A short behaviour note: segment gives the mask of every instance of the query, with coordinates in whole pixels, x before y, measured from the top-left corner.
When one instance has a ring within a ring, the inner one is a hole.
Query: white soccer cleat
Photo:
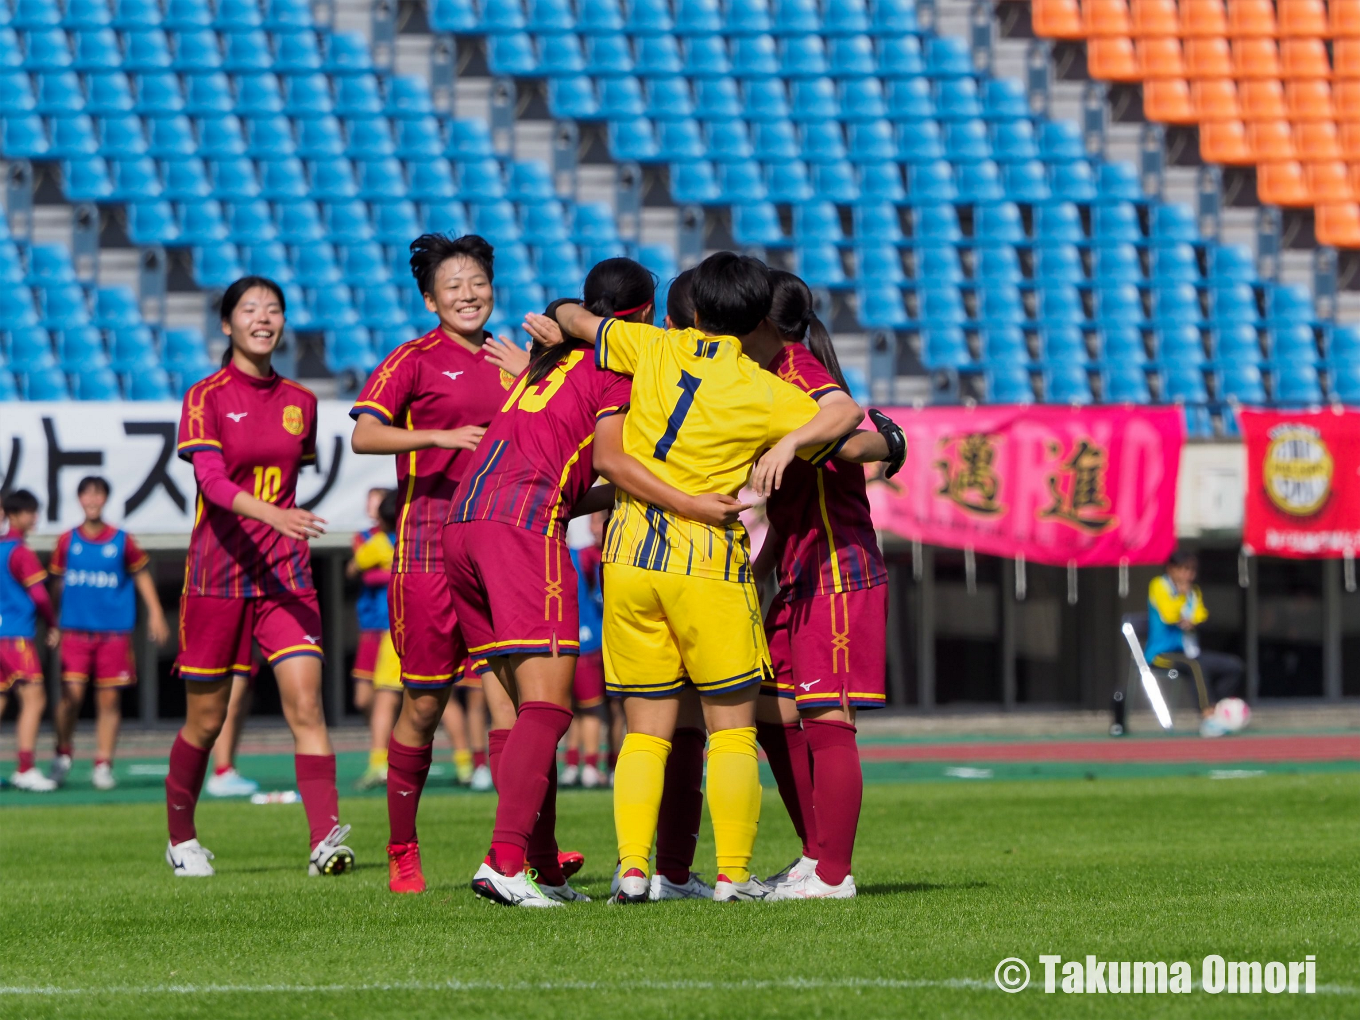
[[[714,898],[714,889],[700,879],[696,873],[691,872],[688,880],[682,884],[675,883],[661,874],[654,874],[651,879],[649,898],[652,901],[695,899],[709,900]]]
[[[91,783],[97,790],[104,791],[113,790],[117,784],[110,764],[101,762],[94,767]]]
[[[341,874],[353,866],[355,859],[354,852],[343,842],[352,828],[348,825],[335,825],[328,834],[312,851],[309,860],[308,873],[312,876]]]
[[[42,793],[55,791],[58,787],[58,783],[41,772],[37,767],[33,766],[22,772],[15,771],[10,778],[10,782],[15,788],[31,792],[38,792]]]
[[[733,882],[720,873],[714,886],[713,897],[714,902],[731,902],[763,900],[773,891],[770,887],[753,876],[743,882]]]
[[[573,765],[565,765],[561,771],[559,779],[559,785],[565,787],[572,787],[578,785],[581,780],[581,770],[579,766]]]
[[[538,888],[543,895],[560,903],[591,902],[591,897],[575,889],[567,881],[560,885],[554,886],[536,882]]]
[[[213,853],[200,845],[195,838],[178,844],[168,843],[165,859],[172,867],[176,877],[211,877],[216,873],[210,862],[214,857]]]
[[[70,755],[62,754],[55,754],[49,769],[49,778],[59,786],[63,785],[72,765],[72,759]]]
[[[235,797],[247,797],[258,791],[260,783],[244,777],[233,767],[220,774],[215,774],[208,779],[205,785],[206,791],[209,795],[216,798]]]
[[[475,874],[471,884],[474,892],[490,901],[507,906],[531,908],[556,908],[562,906],[562,902],[549,896],[540,887],[527,869],[514,876],[504,876],[484,861]]]
[[[473,791],[484,792],[492,790],[494,786],[490,769],[488,765],[480,765],[474,770],[469,786]]]
[[[817,865],[817,860],[803,855],[780,871],[764,879],[764,883],[772,889],[791,882],[796,881],[814,873]]]
[[[591,789],[598,788],[604,785],[604,778],[596,766],[587,764],[581,769],[580,784],[582,788]]]
[[[651,897],[651,880],[639,869],[633,868],[621,876],[616,865],[615,877],[611,883],[611,896],[609,902],[613,904],[636,904],[648,902]]]
[[[831,885],[820,878],[814,871],[811,875],[805,876],[795,881],[786,883],[778,887],[766,899],[770,901],[782,901],[804,899],[848,899],[855,898],[857,893],[853,876],[849,875],[839,884]]]

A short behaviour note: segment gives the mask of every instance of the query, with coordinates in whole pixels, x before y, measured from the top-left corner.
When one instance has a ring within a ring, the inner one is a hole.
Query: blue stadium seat
[[[990,122],[1010,122],[1023,121],[1027,124],[1031,114],[1028,97],[1023,83],[1017,79],[1007,78],[993,78],[984,81],[981,92],[981,104],[983,117]]]
[[[201,287],[213,289],[224,289],[245,273],[234,244],[216,244],[211,246],[195,248],[193,252],[194,278]]]
[[[121,71],[93,73],[86,75],[86,95],[85,112],[97,115],[111,115],[130,112],[134,109],[135,103],[128,78]]]
[[[112,25],[113,19],[109,3],[105,0],[70,0],[61,19],[62,25],[69,29],[92,29],[105,28]]]
[[[966,40],[952,36],[934,36],[927,40],[925,51],[925,72],[930,78],[939,79],[965,78],[973,73],[972,57]]]
[[[1092,220],[1092,237],[1099,244],[1127,242],[1128,243],[1140,243],[1144,242],[1136,208],[1131,203],[1123,202],[1097,206],[1093,209]]]
[[[229,238],[233,243],[244,245],[267,242],[274,239],[277,232],[269,205],[261,199],[238,199],[226,204],[224,208],[229,228]]]
[[[875,285],[900,285],[906,278],[898,248],[891,244],[858,245],[855,249],[855,276],[858,281]]]
[[[956,209],[952,205],[933,203],[913,210],[913,243],[956,244],[963,238]]]
[[[260,189],[253,164],[250,160],[242,158],[227,158],[209,162],[210,175],[213,182],[213,197],[225,201],[234,201],[253,198],[259,195]]]
[[[279,159],[261,160],[259,164],[262,197],[272,202],[306,198],[310,192],[302,161],[296,157],[285,156]]]
[[[723,31],[723,21],[718,0],[675,0],[674,32],[681,37],[692,36],[717,35]]]
[[[126,202],[156,197],[161,194],[162,188],[156,164],[150,157],[141,156],[113,160],[110,164],[111,178],[114,188],[112,196],[113,200]]]
[[[1135,284],[1127,282],[1123,283],[1098,279],[1096,288],[1093,295],[1093,304],[1096,317],[1106,323],[1125,323],[1141,321],[1144,317],[1144,309],[1139,289]]]
[[[598,104],[592,79],[584,75],[570,78],[553,78],[548,83],[548,105],[550,113],[555,117],[563,119],[595,119],[598,115]]]
[[[366,37],[360,32],[335,32],[328,37],[325,70],[336,76],[370,73],[374,70]]]
[[[1349,361],[1360,360],[1360,327],[1353,324],[1338,324],[1331,327],[1330,334],[1327,341],[1327,352],[1329,358]]]
[[[1038,138],[1039,157],[1048,163],[1067,163],[1086,159],[1086,154],[1084,140],[1077,124],[1070,121],[1045,121],[1040,126]]]
[[[537,35],[537,46],[539,57],[538,73],[548,78],[579,75],[585,68],[585,56],[579,37],[569,32],[562,32]]]
[[[581,293],[585,274],[580,264],[580,259],[575,245],[567,241],[541,247],[538,257],[538,277],[550,293],[575,296]]]
[[[845,160],[848,155],[842,126],[839,121],[829,120],[803,124],[800,128],[800,155],[803,160],[810,163],[825,163]],[[854,125],[860,129],[865,125]]]
[[[816,0],[773,0],[772,30],[778,35],[801,35],[820,32],[822,26],[821,17]]]
[[[196,246],[210,246],[227,238],[228,232],[223,219],[221,205],[216,200],[197,203],[184,203],[180,205],[178,213],[179,234],[181,243]]]
[[[984,123],[978,120],[948,123],[944,126],[945,150],[945,157],[956,164],[977,162],[991,158],[991,150],[990,143]]]
[[[245,121],[248,129],[247,154],[257,159],[274,159],[285,158],[295,155],[296,145],[291,124],[289,118],[279,115],[270,115]]]
[[[789,119],[779,121],[759,122],[754,125],[754,152],[755,158],[768,165],[791,161],[799,158],[802,150],[796,126]]]
[[[1092,277],[1097,280],[1138,283],[1144,278],[1137,247],[1128,242],[1114,242],[1092,249]]]
[[[1260,341],[1255,325],[1247,323],[1216,322],[1212,328],[1211,333],[1215,360],[1224,363],[1243,363],[1256,364],[1261,361],[1261,350]]]
[[[110,28],[81,30],[74,33],[74,52],[72,66],[76,71],[110,71],[119,69],[122,64],[122,56],[116,35]],[[21,64],[17,42],[11,35],[7,38],[5,30],[0,29],[0,47],[13,44],[15,48],[11,51],[14,64]]]
[[[36,107],[37,112],[49,115],[74,114],[83,111],[85,104],[85,99],[78,76],[72,71],[51,71],[37,74]]]
[[[1174,242],[1158,246],[1150,250],[1149,257],[1152,279],[1156,282],[1172,283],[1179,282],[1197,283],[1199,279],[1198,261],[1193,245],[1187,242]]]
[[[1231,363],[1220,366],[1218,391],[1221,396],[1233,402],[1248,405],[1265,405],[1268,399],[1260,366],[1252,363]]]
[[[525,77],[540,74],[539,65],[532,39],[526,32],[487,36],[486,40],[487,54],[487,65],[492,74]]]
[[[110,329],[112,351],[111,364],[116,372],[129,372],[135,368],[139,370],[149,364],[159,367],[159,359],[156,349],[154,337],[149,327],[140,324],[140,312],[137,311],[137,324],[120,326]]]
[[[1075,363],[1050,361],[1044,372],[1044,390],[1046,402],[1073,405],[1086,405],[1092,403],[1092,397],[1089,378],[1084,365]]]
[[[260,27],[263,23],[263,16],[256,0],[218,0],[213,26],[222,31],[237,31]]]
[[[1207,246],[1208,281],[1212,284],[1220,282],[1232,283],[1254,278],[1256,271],[1254,255],[1250,247],[1245,245],[1228,245],[1216,244]]]
[[[213,117],[229,113],[233,110],[235,103],[227,77],[221,71],[213,71],[205,73],[185,74],[182,78],[186,99],[186,112],[193,117]]]
[[[910,124],[931,120],[935,114],[934,100],[928,81],[921,77],[888,82],[887,94],[888,117],[895,122]]]
[[[910,324],[902,299],[902,292],[894,286],[873,285],[859,287],[856,291],[856,301],[859,321],[868,327],[901,328]]]
[[[275,35],[274,69],[285,75],[290,75],[317,71],[325,65],[318,38],[312,31],[292,31]]]
[[[984,375],[987,398],[990,403],[1027,405],[1035,402],[1033,387],[1027,368],[1021,364],[998,362],[992,364],[985,370]]]
[[[525,243],[538,247],[562,244],[568,240],[567,217],[562,203],[553,199],[535,201],[522,207],[522,235]]]
[[[1265,289],[1266,305],[1266,314],[1268,319],[1290,322],[1309,322],[1313,319],[1314,313],[1312,296],[1306,287],[1299,285],[1275,284]]]
[[[24,49],[23,66],[30,71],[59,70],[71,67],[73,59],[65,32],[58,28],[29,30],[24,35],[26,45]]]
[[[807,165],[796,159],[783,162],[767,163],[766,170],[766,178],[769,199],[774,202],[789,204],[796,204],[809,201],[814,194]]]
[[[1001,165],[1004,189],[1009,198],[1017,202],[1037,205],[1051,201],[1054,191],[1050,185],[1042,163],[1035,161],[1030,162],[1006,163]]]
[[[179,31],[200,28],[209,28],[212,24],[212,12],[208,0],[167,0],[165,7],[164,25],[168,29]],[[119,27],[152,26],[160,22],[160,8],[156,0],[119,0],[114,24]]]
[[[25,374],[25,388],[27,399],[34,401],[60,401],[69,399],[70,395],[65,376],[60,369],[54,367],[35,370]]]
[[[825,0],[821,32],[829,36],[850,36],[866,34],[872,29],[866,0]]]
[[[656,121],[667,121],[684,120],[693,116],[694,106],[691,91],[687,79],[677,76],[650,79],[646,84],[646,103],[645,114]]]
[[[729,200],[733,205],[746,204],[765,201],[766,195],[766,188],[760,163],[752,162],[736,162],[721,164],[719,168],[721,189],[725,199]]]
[[[599,106],[599,116],[609,120],[628,120],[643,116],[646,108],[646,104],[639,79],[629,76],[621,76],[602,79],[598,84]]]
[[[922,347],[921,360],[926,367],[932,369],[966,369],[974,367],[963,329],[954,325],[935,325],[921,330]]]
[[[1033,253],[1033,277],[1040,286],[1055,284],[1062,285],[1085,282],[1080,252],[1076,245],[1059,242],[1050,242],[1036,247]],[[1135,288],[1131,293],[1135,299],[1138,293]],[[1102,285],[1110,283],[1097,277]],[[1142,317],[1140,308],[1137,317]]]
[[[895,161],[862,165],[858,167],[859,185],[862,200],[874,202],[903,203],[907,198],[900,167]]]
[[[848,122],[870,122],[882,120],[888,117],[888,105],[882,81],[876,77],[842,81],[839,86],[840,116]]]
[[[144,361],[135,365],[135,372],[132,365],[128,370],[127,397],[134,401],[165,401],[174,398],[169,376],[161,366],[153,361]]]
[[[390,201],[385,199],[372,205],[376,239],[381,243],[397,247],[405,255],[405,247],[411,239],[422,232],[414,203],[404,200]]]
[[[980,332],[981,348],[984,363],[1022,367],[1031,360],[1023,329],[1019,325],[1011,323],[997,323],[985,326]]]
[[[790,79],[827,76],[829,69],[824,40],[818,36],[812,35],[790,36],[782,39],[779,44],[780,56],[780,72],[783,77]]]
[[[780,62],[778,46],[774,38],[770,34],[731,38],[731,63],[734,73],[738,78],[757,80],[770,78],[779,75]]]
[[[126,71],[141,72],[172,69],[173,63],[166,34],[161,29],[139,29],[126,32],[123,37],[124,55],[122,64]]]
[[[1193,324],[1168,324],[1156,329],[1157,354],[1160,361],[1168,362],[1193,363],[1199,366],[1206,361],[1202,338],[1199,329]]]
[[[335,106],[327,77],[319,73],[306,73],[285,78],[285,101],[284,110],[288,116],[296,118],[314,118],[332,114]],[[341,79],[342,82],[350,82],[356,79]],[[350,110],[346,115],[354,115],[355,111]],[[362,112],[370,113],[377,112],[370,109]]]
[[[856,170],[848,161],[814,165],[813,170],[814,188],[821,197],[839,204],[850,204],[858,202],[861,198]]]
[[[439,203],[424,209],[423,228],[428,231],[446,233],[456,237],[469,232],[465,208],[460,202]]]
[[[1036,208],[1034,213],[1035,235],[1036,240],[1042,242],[1051,242],[1084,243],[1086,238],[1082,228],[1081,217],[1076,205],[1069,202],[1063,202]]]
[[[146,154],[148,147],[144,134],[141,120],[134,115],[111,115],[99,119],[96,123],[101,155],[111,158],[132,158]]]
[[[744,246],[779,246],[786,242],[777,211],[771,202],[754,202],[754,203],[734,205],[732,211],[732,233],[735,243]]]
[[[569,32],[575,27],[576,17],[569,0],[530,0],[528,18],[525,26],[532,32]]]
[[[48,151],[50,157],[56,159],[68,159],[92,156],[98,151],[98,141],[96,137],[92,120],[83,113],[70,116],[50,118],[49,124],[51,131],[51,141]]]
[[[1148,362],[1147,348],[1141,331],[1135,324],[1103,322],[1098,324],[1097,334],[1101,360],[1141,366]]]
[[[1314,363],[1317,359],[1317,349],[1312,327],[1305,324],[1277,322],[1268,323],[1269,329],[1270,355],[1273,360]]]
[[[862,123],[851,123],[848,128],[849,136],[848,155],[851,161],[858,165],[869,165],[879,163],[895,162],[898,154],[898,143],[894,126],[888,119]]]
[[[1147,376],[1140,365],[1122,362],[1114,362],[1106,365],[1103,374],[1103,399],[1105,403],[1123,403],[1144,404],[1151,403],[1151,396]]]
[[[56,363],[53,352],[51,338],[46,330],[38,327],[36,314],[31,312],[31,298],[29,306],[29,321],[7,327],[9,334],[9,362],[12,370],[20,374],[42,369],[55,367]],[[6,309],[14,303],[12,299],[0,298],[0,323],[5,322]],[[28,298],[28,292],[24,291],[24,296]]]
[[[199,154],[208,159],[219,159],[244,155],[248,149],[243,135],[241,121],[235,116],[229,115],[221,118],[205,118],[198,121]]]
[[[903,238],[900,221],[895,207],[891,205],[875,205],[863,203],[854,208],[852,218],[856,242],[875,243],[900,243]]]
[[[586,72],[591,75],[602,78],[632,74],[634,66],[634,59],[628,38],[620,34],[591,36],[586,38]]]
[[[232,73],[261,71],[275,68],[275,62],[265,34],[259,30],[222,32],[221,36],[225,52],[222,67]]]
[[[644,77],[661,77],[681,74],[684,70],[684,60],[681,55],[678,40],[670,35],[637,37],[635,41],[637,73]]]
[[[182,158],[194,155],[199,151],[199,146],[188,118],[181,114],[164,117],[149,118],[149,127],[148,154],[158,159],[171,159]]]
[[[296,154],[303,159],[312,160],[322,160],[342,155],[345,147],[345,142],[339,121],[334,117],[322,117],[314,119],[302,119],[297,121],[297,133]]]
[[[914,0],[874,0],[871,4],[872,12],[872,31],[878,35],[892,36],[919,31]]]
[[[720,162],[744,161],[752,158],[753,150],[746,124],[741,120],[715,121],[704,124],[704,133],[706,145],[706,154],[709,159]]]
[[[17,0],[12,18],[7,18],[15,27],[24,30],[34,30],[59,27],[62,23],[62,14],[59,6],[46,0]]]
[[[878,74],[887,80],[919,78],[925,74],[925,64],[919,39],[909,35],[877,37]]]
[[[306,246],[298,250],[295,260],[297,282],[305,287],[314,289],[333,286],[341,283],[343,279],[332,245],[321,243]]]
[[[448,137],[448,146],[444,154],[458,162],[491,158],[495,156],[489,125],[484,119],[458,119],[450,122]]]
[[[1163,377],[1165,381],[1163,398],[1171,402],[1179,403],[1200,404],[1208,401],[1207,386],[1200,362],[1187,359],[1165,360]]]
[[[500,163],[494,159],[473,159],[461,161],[458,166],[459,193],[462,198],[472,201],[492,201],[502,199],[505,193],[505,181]]]
[[[965,282],[958,251],[953,245],[925,245],[911,249],[911,257],[912,279],[919,284],[932,287],[951,284],[959,285]]]
[[[391,134],[390,123],[387,118],[380,116],[350,118],[344,122],[346,137],[346,154],[352,159],[371,159],[390,156],[395,153],[395,143]]]
[[[1039,160],[1039,156],[1035,138],[1033,124],[1027,120],[998,121],[991,125],[990,139],[993,156],[999,163],[1022,163]]]
[[[833,204],[824,200],[814,200],[795,207],[794,212],[794,237],[801,243],[824,242],[839,242],[844,240],[844,236],[839,212]]]
[[[405,160],[427,159],[440,156],[445,148],[437,119],[431,116],[421,118],[405,118],[394,121],[397,131],[396,144],[396,155]]]
[[[641,116],[610,121],[608,128],[608,137],[610,151],[616,159],[649,162],[661,158],[654,128],[647,118]]]
[[[430,27],[437,33],[472,34],[478,29],[477,14],[473,0],[431,0],[427,8]]]
[[[1352,357],[1333,362],[1330,367],[1330,388],[1334,398],[1347,405],[1354,406],[1360,404],[1360,362]],[[1243,398],[1242,403],[1250,402]]]
[[[970,77],[937,81],[933,91],[935,112],[939,119],[945,121],[955,121],[980,119],[981,111],[976,82]]]
[[[437,158],[410,163],[409,168],[409,181],[404,191],[414,201],[427,203],[447,201],[454,198],[459,192],[455,182],[451,164],[446,159]],[[379,187],[376,180],[365,179],[360,195],[373,200],[383,197],[374,188]],[[400,177],[391,177],[387,197],[395,198],[402,196]],[[400,168],[394,159],[393,167],[383,173],[388,174]]]
[[[706,148],[701,128],[697,122],[692,120],[661,122],[656,158],[665,162],[682,163],[703,159]]]
[[[1012,283],[991,283],[979,290],[977,296],[978,317],[987,326],[1002,324],[1018,325],[1027,319],[1027,313],[1019,289]]]
[[[1082,202],[1096,201],[1097,195],[1095,176],[1089,163],[1082,161],[1052,165],[1049,169],[1049,186],[1053,194],[1063,196],[1064,200]]]
[[[986,203],[1002,201],[1005,196],[1001,180],[1000,170],[993,161],[962,164],[957,167],[955,178],[958,201],[968,203]]]
[[[866,34],[830,39],[828,67],[830,75],[840,80],[862,78],[874,75],[877,70],[876,55],[872,40]]]
[[[276,241],[242,246],[241,255],[246,262],[248,273],[273,279],[280,284],[294,283],[294,276],[286,247]]]
[[[1141,181],[1137,169],[1133,164],[1121,161],[1113,163],[1102,163],[1099,167],[1097,178],[1098,194],[1100,203],[1115,202],[1138,202],[1144,200]]]
[[[212,190],[206,167],[201,159],[194,157],[185,157],[164,161],[162,165],[163,175],[163,196],[168,200],[179,202],[193,202],[210,197]]]
[[[358,193],[358,188],[351,165],[348,160],[315,161],[309,164],[311,182],[310,193],[313,198],[322,202],[342,201],[355,197]]]
[[[633,0],[628,6],[625,29],[630,35],[640,36],[670,34],[675,28],[666,0]]]
[[[271,73],[236,74],[236,94],[234,109],[237,114],[248,117],[280,113],[284,111],[284,103],[277,77]]]
[[[975,248],[973,278],[983,283],[1007,283],[1013,285],[1019,284],[1023,277],[1017,250],[1009,243]]]
[[[377,78],[371,74],[356,74],[338,78],[335,82],[335,113],[343,118],[374,117],[384,113],[384,105]],[[324,77],[319,79],[324,83]]]

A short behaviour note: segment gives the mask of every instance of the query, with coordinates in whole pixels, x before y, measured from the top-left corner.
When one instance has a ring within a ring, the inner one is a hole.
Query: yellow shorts
[[[703,695],[727,694],[756,683],[772,674],[758,591],[752,582],[741,583],[644,569],[625,564],[604,564],[604,600],[603,651],[607,692],[614,696],[659,697],[674,693],[690,682]]]
[[[389,631],[383,631],[372,679],[374,690],[388,690],[400,692],[404,689],[401,680],[401,663]]]

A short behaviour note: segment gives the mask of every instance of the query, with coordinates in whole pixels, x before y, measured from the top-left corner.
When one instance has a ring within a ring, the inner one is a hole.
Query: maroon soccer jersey
[[[561,538],[570,509],[585,493],[594,479],[592,445],[596,421],[627,409],[632,380],[596,366],[593,352],[578,347],[567,354],[548,376],[536,384],[527,386],[527,374],[523,374],[487,430],[449,514],[450,522],[490,520]]]
[[[317,400],[310,390],[276,374],[264,379],[248,376],[231,364],[190,387],[184,397],[179,431],[178,456],[188,461],[203,450],[221,452],[228,478],[243,491],[285,509],[296,506],[296,485],[301,465],[316,460]],[[263,522],[245,518],[206,500],[200,491],[187,562],[185,590],[188,594],[236,598],[313,589],[308,542],[285,537]]]
[[[798,459],[786,468],[781,487],[772,494],[766,508],[771,525],[785,541],[778,571],[780,599],[793,600],[834,592],[851,591],[884,583],[888,577],[871,518],[863,466],[831,459],[820,468]],[[840,387],[820,361],[802,344],[787,344],[768,366],[770,371],[817,399]]]
[[[475,425],[488,426],[514,380],[486,359],[484,349],[473,352],[438,328],[393,350],[374,370],[349,415],[357,420],[359,414],[372,414],[385,424],[411,429],[446,430]],[[430,448],[396,456],[399,500],[398,531],[393,572],[443,572],[441,533],[455,489],[466,473],[467,466],[476,455],[474,451]]]

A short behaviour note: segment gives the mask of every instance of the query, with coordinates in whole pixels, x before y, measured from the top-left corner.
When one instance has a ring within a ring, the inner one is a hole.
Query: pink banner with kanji
[[[1185,432],[1183,416],[1178,408],[1131,407],[985,406],[968,407],[896,408],[886,412],[903,427],[909,444],[907,462],[897,475],[869,486],[875,526],[907,539],[1048,564],[1088,566],[1159,563],[1175,548],[1175,503],[1178,471]]]

